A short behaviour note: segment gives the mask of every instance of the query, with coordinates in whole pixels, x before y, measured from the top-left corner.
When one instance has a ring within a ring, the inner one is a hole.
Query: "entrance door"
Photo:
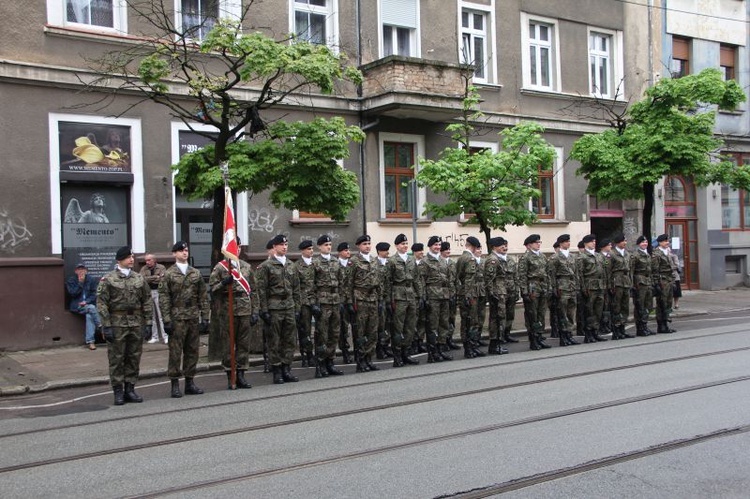
[[[697,233],[697,222],[694,220],[679,220],[669,219],[666,223],[666,232],[670,238],[672,250],[678,257],[682,265],[681,285],[685,289],[696,289],[699,287],[698,276],[698,257],[696,233]]]

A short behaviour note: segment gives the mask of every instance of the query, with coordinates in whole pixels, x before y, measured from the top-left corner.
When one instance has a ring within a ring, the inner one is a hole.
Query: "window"
[[[71,26],[88,30],[125,33],[127,29],[127,19],[126,2],[122,0],[47,0],[48,24],[56,26]]]
[[[550,21],[529,18],[522,14],[522,43],[524,48],[522,53],[524,69],[524,86],[540,90],[557,91],[559,86],[559,77],[557,63],[557,45],[555,23]]]
[[[461,16],[461,43],[459,56],[461,64],[469,64],[474,66],[474,80],[478,82],[487,82],[489,70],[491,70],[490,58],[488,55],[488,17],[487,13],[469,9],[462,9]]]
[[[673,78],[678,78],[690,74],[690,59],[689,55],[690,51],[690,40],[683,38],[673,37],[672,46],[672,60],[670,70]]]
[[[554,167],[549,170],[540,170],[538,176],[536,188],[541,191],[541,197],[531,200],[531,206],[530,211],[534,212],[539,219],[551,219],[555,218],[555,210],[554,205],[555,201],[554,190]]]
[[[750,229],[750,194],[746,191],[733,188],[727,185],[721,185],[721,191],[722,213],[722,229],[727,230],[746,230]],[[750,165],[750,156],[733,155],[730,159],[736,162],[742,161],[744,165]]]
[[[337,46],[337,30],[334,0],[292,0],[292,30],[299,38],[316,44],[333,46]]]
[[[241,14],[240,0],[176,0],[177,22],[176,28],[178,32],[183,33],[183,37],[198,40],[203,40],[208,33],[214,26],[218,19],[230,17],[235,17],[239,18]]]
[[[590,90],[591,94],[603,97],[610,97],[613,85],[612,56],[612,36],[603,33],[591,32],[589,35],[589,64]]]
[[[382,58],[391,55],[397,55],[415,57],[419,57],[419,38],[418,34],[419,24],[418,0],[380,0],[381,13]]]
[[[387,217],[412,217],[414,212],[413,186],[411,182],[414,178],[414,168],[415,155],[414,143],[385,142],[383,146],[385,170],[385,205]]]
[[[720,48],[720,66],[724,80],[726,81],[735,79],[735,74],[736,56],[737,50],[735,46],[721,45]]]

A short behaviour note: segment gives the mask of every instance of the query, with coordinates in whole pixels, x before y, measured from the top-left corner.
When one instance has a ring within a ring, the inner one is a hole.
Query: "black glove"
[[[114,340],[114,332],[113,327],[109,326],[104,326],[102,329],[102,333],[105,340],[109,343],[113,342]]]
[[[449,298],[449,303],[450,307],[454,307],[456,304],[456,296]]]
[[[271,323],[271,316],[270,312],[266,311],[264,311],[260,313],[260,317],[263,321],[265,324],[270,325]]]
[[[199,334],[206,334],[208,331],[210,323],[208,320],[202,320],[199,324]],[[165,329],[166,331],[166,326]]]
[[[165,334],[170,335],[173,333],[173,327],[171,322],[165,322],[164,325],[164,330]]]
[[[295,322],[298,323],[300,322],[301,318],[301,313],[299,312],[295,312],[294,316],[295,318]]]
[[[144,340],[149,340],[152,336],[152,325],[144,325],[142,329],[142,336]]]
[[[660,284],[653,284],[652,287],[652,289],[654,297],[660,297],[662,293],[661,288],[659,285]]]
[[[311,312],[313,316],[317,319],[321,318],[322,312],[321,308],[318,304],[314,304],[309,308],[311,308]]]
[[[351,315],[355,315],[356,314],[356,310],[353,304],[349,303],[347,305],[346,303],[346,308],[347,312]]]
[[[489,300],[492,305],[494,306],[498,306],[500,302],[499,298],[495,296],[490,294],[489,296]]]
[[[422,310],[426,308],[427,304],[426,298],[422,297],[419,299],[418,308],[420,310]]]
[[[234,280],[234,276],[230,275],[221,280],[221,284],[225,286],[227,286],[231,285]]]
[[[255,326],[258,322],[259,321],[259,317],[257,313],[253,313],[250,317],[250,322],[251,326]]]
[[[383,313],[384,309],[384,305],[382,301],[379,301],[378,304],[378,313],[381,314]]]

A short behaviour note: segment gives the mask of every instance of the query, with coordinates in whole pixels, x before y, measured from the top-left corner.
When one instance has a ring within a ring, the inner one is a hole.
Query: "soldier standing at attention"
[[[500,270],[503,274],[506,292],[505,305],[505,327],[502,333],[501,343],[516,343],[519,341],[509,335],[512,328],[515,317],[516,304],[519,298],[519,291],[517,283],[517,262],[514,258],[507,255],[508,247],[508,241],[502,238],[501,245],[494,250],[499,260],[500,266]]]
[[[316,302],[320,312],[316,320],[315,336],[316,378],[326,377],[330,375],[343,375],[342,371],[334,367],[334,360],[338,336],[340,332],[341,301],[340,292],[343,285],[344,270],[336,258],[331,256],[332,244],[331,237],[323,234],[317,241],[320,255],[313,259],[314,283]]]
[[[584,330],[585,336],[584,343],[592,343],[598,341],[607,341],[598,334],[604,305],[604,295],[607,290],[605,275],[604,259],[601,254],[595,252],[596,242],[596,235],[590,234],[583,238],[584,250],[578,261],[578,267],[579,281],[585,303],[585,323]]]
[[[301,253],[300,259],[293,264],[299,281],[300,289],[300,307],[299,320],[297,325],[299,348],[301,359],[301,367],[313,366],[313,347],[311,338],[312,332],[312,319],[314,315],[317,321],[320,314],[314,287],[314,270],[312,266],[313,244],[312,240],[304,240],[297,246]]]
[[[395,239],[396,254],[390,257],[386,265],[385,294],[387,301],[386,306],[391,307],[392,323],[391,337],[393,357],[393,367],[401,367],[405,365],[416,365],[420,362],[408,356],[408,352],[415,332],[418,314],[424,307],[424,293],[417,269],[416,259],[408,254],[409,245],[407,237],[403,234],[399,234]]]
[[[150,289],[141,275],[133,271],[134,256],[130,247],[124,246],[116,251],[116,269],[103,276],[97,288],[97,308],[103,327],[103,334],[107,342],[110,379],[113,388],[115,405],[123,405],[126,401],[139,403],[144,400],[134,391],[134,385],[138,379],[144,332],[151,335],[152,305]]]
[[[382,360],[393,356],[390,350],[390,335],[392,327],[392,315],[390,307],[386,306],[387,300],[385,292],[386,266],[389,256],[390,244],[386,242],[380,242],[376,244],[377,259],[379,264],[377,267],[381,284],[381,290],[383,294],[380,300],[378,310],[378,321],[377,342],[375,350],[377,359]]]
[[[479,296],[485,292],[479,288],[484,285],[480,278],[480,261],[474,254],[476,248],[482,247],[479,241],[475,236],[469,236],[465,243],[465,250],[461,255],[455,265],[455,293],[459,306],[461,317],[461,337],[464,347],[464,358],[473,358],[478,356],[478,341],[482,325],[478,324],[478,306]]]
[[[674,279],[674,274],[676,267],[670,256],[669,244],[669,236],[666,234],[662,234],[657,237],[657,247],[652,253],[652,273],[654,294],[656,298],[656,309],[657,331],[658,335],[677,332],[668,325],[671,321],[670,315],[672,310]]]
[[[613,332],[612,340],[631,338],[634,336],[625,333],[625,327],[629,313],[629,301],[630,291],[633,285],[630,267],[630,254],[626,249],[627,243],[624,234],[619,234],[612,239],[615,245],[614,251],[611,252],[610,280],[611,292],[611,305]]]
[[[559,338],[559,310],[557,296],[554,287],[550,287],[550,292],[547,297],[547,304],[549,312],[550,322],[550,338]],[[557,255],[559,251],[560,245],[558,241],[553,242],[553,253],[548,261],[548,268],[549,266],[549,261]],[[568,345],[560,345],[564,347]]]
[[[455,329],[456,318],[458,307],[456,298],[454,294],[449,301],[449,323],[450,329],[446,343],[451,350],[458,350],[461,348],[453,342],[453,336]],[[451,246],[449,241],[442,241],[440,251],[441,258],[443,258],[448,264],[450,271],[450,278],[451,282],[455,283],[456,275],[456,264],[454,260],[450,258],[451,252]]]
[[[605,283],[604,302],[601,321],[598,334],[601,336],[611,334],[612,332],[612,311],[611,313],[613,289],[611,278],[612,252],[612,242],[608,239],[602,239],[597,246],[601,255],[604,268],[604,277]]]
[[[269,358],[273,373],[273,383],[280,384],[287,382],[297,382],[298,378],[291,374],[291,367],[295,345],[296,322],[299,317],[300,305],[300,288],[298,279],[291,262],[287,258],[288,242],[285,235],[277,235],[272,240],[274,255],[258,267],[256,276],[258,291],[260,314],[261,319],[270,327],[269,342]]]
[[[580,278],[579,280],[579,288],[577,294],[576,317],[576,328],[578,336],[584,336],[585,323],[586,319],[585,308],[586,304],[584,295],[580,286]],[[578,253],[576,257],[576,266],[578,266],[578,260],[582,258],[585,251],[585,246],[582,240],[577,243]]]
[[[449,301],[451,296],[455,291],[454,283],[450,281],[450,270],[446,261],[439,256],[441,241],[438,236],[431,236],[428,241],[429,251],[420,265],[420,271],[423,279],[427,302],[427,317],[426,315],[428,363],[446,360],[452,360],[452,357],[442,350],[449,332],[448,318],[449,314]]]
[[[159,335],[162,335],[164,343],[168,343],[168,332],[165,331],[164,322],[160,308],[159,301],[159,291],[158,293],[159,284],[166,272],[166,267],[158,262],[153,254],[148,253],[144,256],[145,264],[139,272],[145,279],[151,291],[153,316],[152,333],[151,337],[147,342],[151,344],[159,342]]]
[[[258,323],[258,298],[255,280],[251,266],[242,260],[230,263],[223,259],[215,265],[209,279],[209,287],[211,291],[213,300],[217,302],[216,310],[220,324],[220,330],[224,336],[224,347],[222,365],[226,373],[228,382],[228,389],[232,389],[231,373],[230,340],[228,306],[228,288],[232,285],[233,301],[234,344],[237,374],[236,379],[236,387],[244,389],[252,388],[243,375],[249,367],[249,354],[251,330],[251,326]]]
[[[351,251],[348,242],[342,242],[337,246],[338,260],[339,264],[342,268],[341,296],[339,343],[339,348],[342,353],[342,364],[348,364],[351,362],[349,350],[350,346],[348,341],[349,329],[352,318],[349,309],[345,304],[349,303],[348,290],[345,286],[348,281],[348,277],[351,271],[351,266],[349,262],[351,255]]]
[[[355,242],[359,250],[358,254],[352,256],[349,262],[351,266],[347,288],[349,301],[348,306],[353,316],[352,325],[356,324],[355,355],[357,366],[357,372],[378,371],[378,367],[372,363],[372,356],[377,339],[378,315],[379,306],[382,306],[382,293],[377,259],[371,253],[371,238],[367,235],[361,235]]]
[[[576,302],[576,296],[579,289],[578,278],[576,270],[576,261],[570,254],[570,234],[562,234],[557,238],[558,250],[548,261],[548,272],[550,280],[551,294],[556,301],[556,312],[554,316],[558,323],[559,346],[566,346],[578,344],[572,337],[572,329],[575,322]]]
[[[645,236],[641,235],[636,241],[637,249],[631,257],[630,262],[630,272],[633,282],[633,302],[637,336],[647,336],[654,333],[648,328],[648,320],[652,305],[652,273],[651,258],[647,250],[649,242]]]
[[[419,308],[415,332],[410,349],[411,356],[421,353],[427,353],[423,345],[423,340],[426,335],[427,317],[427,302],[426,293],[424,289],[424,278],[422,274],[422,269],[421,265],[424,260],[424,243],[412,243],[411,250],[417,266],[417,276],[420,281],[420,286],[423,291],[422,300],[423,306]]]
[[[197,387],[194,382],[200,347],[200,334],[208,331],[209,304],[207,287],[199,271],[188,264],[189,251],[188,244],[184,241],[179,241],[171,248],[176,263],[166,271],[159,285],[159,297],[160,307],[163,313],[164,329],[173,339],[169,344],[168,375],[171,381],[171,397],[176,398],[183,397],[179,385],[179,378],[184,375],[185,379],[184,393],[188,395],[202,394],[203,390]]]
[[[528,250],[520,258],[518,262],[518,284],[524,303],[525,323],[530,344],[530,349],[535,350],[550,348],[544,341],[543,333],[545,328],[546,297],[549,289],[548,279],[546,269],[546,257],[540,252],[541,238],[538,234],[532,234],[525,239],[524,244]]]
[[[484,262],[485,295],[489,300],[489,341],[488,354],[493,355],[507,354],[509,351],[501,346],[502,337],[505,327],[505,302],[507,293],[506,291],[505,276],[501,266],[501,258],[497,252],[500,246],[506,244],[504,238],[500,237],[494,237],[489,240],[491,251]],[[465,349],[465,357],[467,353]]]

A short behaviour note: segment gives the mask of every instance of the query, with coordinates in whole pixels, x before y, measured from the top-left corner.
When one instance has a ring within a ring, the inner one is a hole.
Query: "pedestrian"
[[[547,270],[550,281],[550,295],[556,300],[556,309],[550,320],[554,317],[558,324],[559,346],[565,346],[579,344],[572,336],[572,332],[576,319],[577,294],[579,289],[578,277],[575,258],[571,255],[569,250],[571,243],[569,234],[563,234],[557,237],[558,251],[549,258]]]
[[[446,342],[449,331],[449,304],[450,298],[455,292],[455,285],[450,279],[450,270],[447,263],[440,255],[441,239],[437,236],[431,236],[428,241],[429,251],[420,264],[420,272],[422,276],[427,300],[427,310],[426,319],[428,363],[452,360],[452,357],[441,348]]]
[[[541,237],[537,234],[531,234],[523,241],[527,251],[518,259],[518,285],[524,304],[525,324],[531,350],[551,348],[545,341],[543,334],[545,327],[546,296],[549,291],[549,281],[546,270],[546,258],[541,252]]]
[[[613,239],[614,245],[614,251],[611,252],[610,281],[611,306],[613,331],[612,332],[612,340],[631,338],[634,336],[625,333],[625,327],[629,314],[629,301],[630,291],[633,286],[633,282],[630,267],[630,254],[627,250],[627,241],[624,234],[618,234]]]
[[[147,342],[151,344],[159,342],[160,335],[166,345],[168,342],[168,333],[165,332],[164,326],[164,322],[159,303],[159,285],[166,272],[166,267],[158,263],[155,256],[148,252],[144,257],[145,261],[145,265],[141,268],[139,273],[144,277],[151,291],[153,312],[152,331],[152,335]]]
[[[654,295],[656,299],[656,309],[657,333],[661,334],[677,332],[669,326],[671,318],[674,282],[674,276],[675,264],[669,255],[670,251],[669,245],[670,243],[668,234],[662,234],[657,237],[657,247],[652,254],[652,272]]]
[[[578,268],[579,282],[585,304],[584,312],[585,316],[584,333],[585,337],[584,342],[589,343],[607,340],[599,335],[599,331],[604,305],[604,295],[607,291],[604,262],[604,257],[595,251],[596,245],[596,237],[593,233],[583,237],[584,250],[577,262]]]
[[[356,372],[378,371],[378,367],[372,363],[372,357],[377,339],[378,315],[379,308],[383,307],[380,275],[377,267],[379,263],[371,253],[371,239],[369,235],[360,235],[355,242],[358,248],[359,252],[351,257],[349,263],[351,267],[347,283],[345,300],[350,313],[355,354],[355,360],[357,364]]]
[[[150,289],[141,275],[133,271],[134,257],[131,247],[123,246],[116,251],[116,268],[102,277],[97,289],[97,309],[102,322],[104,336],[107,341],[110,381],[113,388],[115,405],[122,405],[126,402],[140,403],[144,399],[134,391],[134,386],[138,379],[142,349],[143,338],[151,336],[152,305]]]
[[[85,264],[81,262],[76,265],[74,276],[70,276],[65,282],[66,290],[70,298],[69,307],[70,311],[77,314],[85,315],[85,343],[89,350],[96,350],[95,339],[96,341],[96,332],[101,330],[101,320],[96,307],[97,296],[96,291],[98,284],[98,280],[88,274],[88,270]]]
[[[652,295],[653,291],[652,284],[653,283],[651,257],[647,251],[649,243],[647,236],[640,235],[637,239],[636,243],[637,249],[631,256],[630,263],[630,272],[633,282],[632,295],[637,336],[646,336],[654,334],[648,327],[648,320],[652,307],[653,300]]]
[[[390,346],[390,337],[392,326],[392,317],[391,308],[387,306],[388,300],[385,294],[386,266],[389,256],[390,244],[386,242],[380,242],[375,245],[378,263],[377,267],[381,284],[381,291],[383,295],[380,300],[380,305],[378,311],[378,320],[377,341],[375,349],[376,358],[380,360],[393,357]]]
[[[313,259],[314,279],[314,284],[317,306],[320,311],[316,321],[314,338],[316,363],[316,378],[326,377],[330,375],[342,375],[345,374],[334,366],[334,361],[337,343],[340,332],[341,309],[341,291],[344,284],[344,269],[335,257],[331,256],[332,240],[328,234],[318,237],[317,244],[320,254]]]
[[[189,252],[187,241],[177,241],[171,249],[176,263],[168,269],[160,280],[158,292],[160,308],[163,313],[164,330],[171,338],[169,345],[168,375],[171,383],[171,397],[176,398],[183,397],[179,385],[179,378],[185,376],[184,393],[188,395],[196,395],[204,393],[194,382],[200,347],[200,334],[208,332],[209,320],[209,304],[207,286],[200,272],[188,264]]]
[[[312,265],[313,247],[313,242],[310,240],[302,240],[298,246],[301,254],[300,259],[295,262],[294,266],[300,286],[300,307],[299,320],[297,324],[298,338],[298,343],[300,354],[302,367],[313,367],[312,321],[314,316],[318,319],[319,309],[317,306],[317,300],[315,292],[314,279],[314,270]]]
[[[499,248],[507,242],[501,237],[494,237],[489,240],[490,252],[484,262],[485,295],[489,301],[489,338],[488,355],[508,354],[508,350],[502,347],[502,337],[505,327],[505,303],[507,295],[505,277],[501,264],[502,258],[498,252]],[[469,353],[465,350],[465,356]]]
[[[295,346],[296,324],[299,317],[301,299],[299,281],[291,263],[286,256],[288,248],[288,241],[285,235],[276,235],[272,241],[274,254],[272,258],[265,261],[258,267],[256,278],[259,298],[260,316],[269,327],[269,358],[273,373],[273,383],[278,384],[299,381],[297,377],[292,375],[291,366]]]
[[[464,250],[455,265],[455,294],[461,318],[461,338],[464,348],[464,358],[473,358],[484,355],[479,350],[478,342],[482,326],[479,322],[478,312],[480,298],[485,292],[484,288],[482,263],[481,258],[475,257],[475,250],[482,247],[477,237],[469,236],[466,240]]]
[[[409,348],[414,338],[419,312],[424,309],[426,303],[421,279],[418,273],[416,258],[408,253],[409,246],[407,237],[403,234],[399,234],[395,239],[396,254],[390,257],[386,265],[385,293],[386,299],[386,306],[390,307],[392,318],[391,344],[393,356],[393,367],[401,367],[405,365],[417,365],[419,361],[409,356]]]
[[[681,275],[683,271],[683,264],[676,252],[671,249],[669,255],[672,262],[673,270],[673,278],[674,282],[673,289],[673,309],[679,309],[679,300],[682,296],[681,283]]]

